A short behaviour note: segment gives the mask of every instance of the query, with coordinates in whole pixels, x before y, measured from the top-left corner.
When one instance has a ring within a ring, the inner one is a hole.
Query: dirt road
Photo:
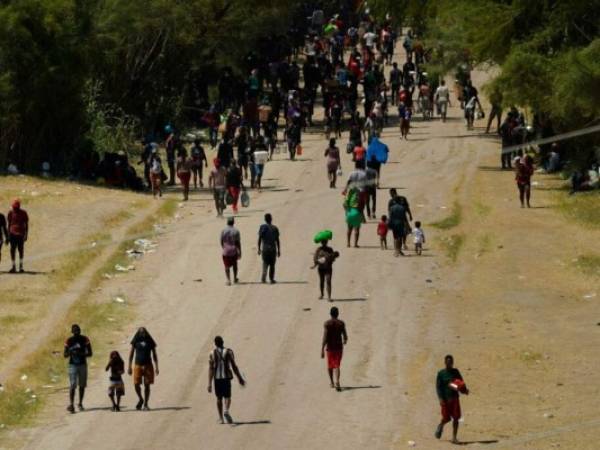
[[[423,257],[394,258],[393,252],[379,250],[375,221],[361,227],[361,249],[346,249],[341,189],[329,190],[323,154],[326,144],[323,135],[305,135],[305,154],[295,163],[280,158],[267,164],[263,192],[252,194],[252,205],[237,217],[243,248],[239,286],[226,287],[217,239],[225,221],[215,219],[209,194],[195,194],[160,241],[157,253],[147,255],[129,277],[110,281],[112,291],[121,293],[136,305],[141,317],[114,345],[124,355],[136,326],[145,325],[157,340],[161,371],[154,386],[150,412],[137,412],[130,378],[123,413],[110,413],[103,367],[107,355],[95,355],[91,368],[93,379],[86,400],[87,412],[66,416],[62,397],[48,425],[32,430],[27,449],[222,449],[405,448],[412,439],[420,449],[448,448],[448,432],[441,443],[431,436],[439,417],[433,381],[446,353],[453,353],[474,394],[463,402],[465,417],[460,437],[478,448],[596,448],[588,433],[594,426],[595,388],[587,383],[597,367],[592,361],[596,341],[577,325],[593,312],[593,304],[562,299],[575,283],[574,295],[580,296],[590,288],[575,273],[554,273],[551,280],[535,275],[548,272],[563,249],[542,245],[546,239],[558,239],[555,229],[566,226],[561,218],[542,208],[523,212],[515,207],[512,174],[482,170],[497,165],[498,145],[495,139],[483,136],[480,130],[466,133],[459,108],[451,108],[449,122],[415,122],[409,141],[400,141],[397,128],[386,128],[382,139],[391,147],[390,161],[383,169],[378,215],[386,212],[387,188],[395,187],[410,200],[415,219],[423,222],[428,241]],[[342,393],[330,389],[323,360],[319,356],[323,323],[332,304],[318,300],[317,274],[310,270],[314,232],[326,227],[334,231],[333,247],[342,253],[334,268],[333,297],[349,330],[349,342],[342,361]],[[234,386],[233,407],[234,426],[218,425],[214,397],[206,392],[208,354],[218,333],[233,350],[249,385],[244,389]],[[256,235],[265,212],[271,212],[282,236],[282,256],[277,265],[277,286],[260,284],[260,258],[256,253]],[[463,222],[448,233],[426,225],[449,215],[455,202],[463,205]],[[449,234],[464,237],[466,244],[456,264],[449,261],[443,243]],[[574,249],[587,245],[574,226],[567,229]],[[534,191],[534,204],[548,203],[548,193]],[[345,177],[352,167],[346,154],[343,161]],[[515,239],[515,230],[527,239]]]
[[[397,443],[410,416],[410,396],[413,390],[429,389],[433,413],[436,409],[431,372],[417,386],[409,385],[409,369],[425,359],[439,359],[451,349],[441,347],[436,355],[423,354],[418,344],[422,332],[435,319],[424,305],[440,301],[435,292],[442,276],[443,256],[430,246],[423,257],[394,258],[392,251],[380,251],[374,222],[362,227],[361,249],[346,249],[341,190],[328,189],[323,152],[327,143],[322,135],[305,135],[305,154],[296,162],[277,160],[267,164],[264,191],[254,196],[251,207],[238,216],[244,250],[239,286],[225,287],[217,237],[225,222],[215,219],[208,196],[194,197],[182,211],[195,213],[178,222],[161,241],[158,253],[149,255],[122,287],[142,313],[138,324],[145,324],[157,340],[161,368],[152,399],[153,411],[146,414],[131,412],[135,393],[129,388],[125,402],[128,413],[118,414],[92,408],[106,406],[104,379],[93,382],[86,401],[89,411],[66,417],[47,429],[38,430],[31,439],[31,449],[106,448],[313,448],[325,446],[333,448],[387,448]],[[426,223],[447,215],[456,183],[476,165],[476,140],[446,138],[432,141],[431,136],[463,135],[464,124],[458,119],[443,124],[436,122],[416,123],[410,141],[400,143],[396,127],[386,129],[382,139],[390,145],[390,162],[383,168],[382,187],[378,192],[379,214],[387,212],[388,187],[396,187],[411,200],[415,217]],[[333,246],[342,253],[334,268],[334,300],[349,328],[349,342],[343,362],[342,381],[346,389],[340,393],[330,390],[324,363],[319,356],[322,325],[331,304],[318,300],[317,274],[310,270],[313,233],[326,227],[334,230]],[[221,334],[236,353],[240,365],[249,382],[246,389],[235,388],[232,415],[239,424],[234,427],[217,425],[214,398],[206,392],[207,358],[215,334]],[[256,255],[256,234],[265,211],[271,212],[282,234],[282,257],[277,265],[279,285],[259,285],[260,258]],[[95,371],[100,371],[105,355],[95,356]],[[117,349],[126,354],[129,332]],[[437,415],[427,418],[426,430],[433,428]],[[342,163],[346,174],[352,169],[347,155]]]

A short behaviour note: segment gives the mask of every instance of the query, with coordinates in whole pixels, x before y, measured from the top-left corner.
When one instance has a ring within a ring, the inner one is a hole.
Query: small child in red
[[[377,229],[377,233],[380,238],[380,245],[382,250],[387,250],[387,236],[388,230],[387,215],[382,215],[381,220],[378,225]]]

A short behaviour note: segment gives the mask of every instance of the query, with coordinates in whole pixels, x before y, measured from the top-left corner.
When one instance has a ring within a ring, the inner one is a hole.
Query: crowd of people
[[[247,189],[261,189],[266,164],[278,154],[292,161],[303,155],[303,136],[309,128],[323,133],[328,142],[323,154],[329,189],[338,189],[341,177],[347,247],[360,247],[361,227],[372,224],[382,250],[388,250],[388,233],[392,236],[391,246],[395,256],[420,255],[425,251],[426,238],[422,221],[414,220],[408,199],[392,187],[384,214],[377,215],[379,181],[390,151],[382,133],[397,115],[402,139],[409,139],[413,114],[422,113],[424,122],[436,116],[445,123],[451,103],[450,90],[443,79],[429,79],[426,68],[429,54],[414,34],[400,34],[389,17],[378,23],[366,12],[346,24],[337,14],[327,20],[315,10],[306,36],[286,52],[276,51],[266,57],[248,56],[246,75],[241,79],[228,69],[222,72],[218,85],[218,99],[201,113],[200,120],[207,139],[189,139],[173,125],[165,125],[161,145],[153,140],[145,141],[139,163],[144,166],[144,180],[155,197],[163,196],[163,185],[181,185],[184,200],[188,200],[191,189],[205,188],[205,171],[208,175],[206,185],[212,192],[217,216],[221,217],[229,206],[233,212],[219,237],[227,286],[239,283],[239,266],[243,249],[240,231],[235,227],[238,205],[247,206],[249,201]],[[150,388],[159,372],[156,342],[145,328],[139,328],[133,337],[127,364],[116,350],[111,352],[106,367],[109,377],[108,393],[114,411],[119,411],[125,390],[123,374],[132,375],[138,410],[149,410]],[[502,143],[501,168],[514,170],[521,207],[530,207],[532,177],[535,172],[534,158],[521,149],[511,150],[531,140],[531,132],[522,113],[512,108],[502,120],[501,100],[492,97],[486,133],[495,121]],[[236,362],[233,350],[225,347],[223,338],[216,335],[208,361],[208,391],[216,394],[218,415],[220,423],[233,423],[231,412],[231,380],[237,378],[242,387],[246,382]],[[442,417],[434,437],[441,438],[445,424],[453,422],[453,439],[456,443],[461,412],[459,394],[469,393],[452,355],[447,355],[436,379],[436,390],[440,403]],[[74,324],[73,334],[65,343],[64,356],[69,359],[70,398],[69,411],[74,413],[76,392],[79,387],[78,409],[82,410],[87,378],[86,360],[92,356],[91,343]],[[329,320],[325,322],[321,350],[322,359],[327,353],[327,369],[331,387],[341,392],[340,369],[344,348],[348,342],[348,331],[337,307],[331,307]],[[280,230],[268,212],[257,232],[257,252],[262,261],[261,282],[276,284],[276,266],[282,250]],[[317,269],[319,284],[319,299],[332,301],[333,267],[341,255],[331,245],[333,234],[325,230],[316,237],[312,268]],[[27,240],[28,217],[16,201],[6,221],[0,213],[0,251],[3,240],[10,243],[14,271],[17,251],[23,271],[23,243]],[[468,129],[485,116],[477,89],[467,76],[456,95]],[[562,164],[558,144],[553,144],[541,163],[548,172],[558,171]],[[591,183],[598,183],[598,177],[583,174],[572,177],[573,190],[581,190]],[[354,167],[345,178],[342,168],[344,152]],[[394,51],[401,39],[405,55],[395,55]],[[349,137],[341,151],[338,143],[345,135]],[[408,245],[411,235],[413,248]]]

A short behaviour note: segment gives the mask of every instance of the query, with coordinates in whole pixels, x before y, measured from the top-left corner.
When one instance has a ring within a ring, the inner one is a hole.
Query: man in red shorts
[[[347,343],[348,338],[344,321],[338,320],[339,312],[338,307],[332,307],[330,311],[331,319],[325,322],[321,353],[321,358],[325,358],[325,349],[327,349],[328,372],[332,389],[334,386],[338,392],[341,391],[340,382],[340,368],[343,352],[343,348]],[[334,374],[335,372],[336,381],[334,385]]]
[[[461,413],[459,397],[459,392],[449,385],[455,380],[464,380],[458,369],[454,368],[454,361],[452,355],[445,355],[445,369],[440,370],[437,375],[436,386],[437,394],[440,402],[441,408],[442,419],[435,432],[435,438],[440,439],[442,435],[444,425],[452,420],[453,424],[453,434],[452,443],[458,444],[457,435]],[[462,391],[468,395],[469,392],[465,385]]]
[[[233,269],[234,283],[238,283],[238,269],[237,262],[241,257],[242,254],[241,249],[241,242],[240,233],[234,226],[235,221],[233,217],[229,217],[227,221],[227,227],[222,231],[221,236],[222,255],[227,281],[227,286],[231,285],[231,279],[230,275],[231,269]]]

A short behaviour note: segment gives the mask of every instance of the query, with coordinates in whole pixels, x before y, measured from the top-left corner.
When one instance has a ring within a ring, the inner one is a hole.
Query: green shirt
[[[463,380],[462,376],[456,367],[451,369],[443,369],[438,372],[437,376],[436,385],[437,395],[440,400],[446,400],[458,397],[458,392],[452,389],[447,385],[455,379]]]

